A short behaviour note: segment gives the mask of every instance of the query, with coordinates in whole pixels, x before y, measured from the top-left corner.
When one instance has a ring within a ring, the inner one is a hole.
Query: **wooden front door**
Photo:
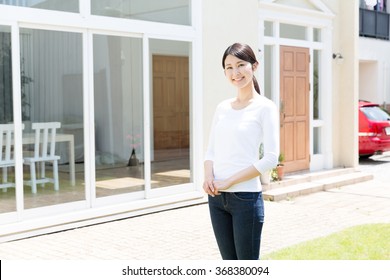
[[[285,172],[291,172],[309,169],[310,154],[309,147],[309,91],[310,87],[309,82],[309,63],[310,65],[309,49],[305,48],[281,46],[280,49],[280,137],[280,151],[285,155]]]
[[[168,154],[172,155],[179,150],[189,148],[189,63],[188,57],[154,55],[153,59],[153,134],[154,138],[153,143],[155,151],[162,150],[170,150]],[[155,153],[155,160],[158,154],[162,153]]]

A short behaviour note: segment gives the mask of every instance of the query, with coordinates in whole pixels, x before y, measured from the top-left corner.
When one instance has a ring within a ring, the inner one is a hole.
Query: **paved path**
[[[185,260],[220,259],[219,253],[213,235],[208,212],[207,204],[193,206],[152,214],[51,234],[0,244],[0,259],[52,259],[56,260],[75,259],[152,260],[165,260],[176,259]],[[375,156],[371,159],[362,161],[360,167],[362,171],[374,173],[374,180],[327,191],[296,198],[290,201],[274,202],[266,202],[266,222],[263,232],[261,251],[263,255],[278,249],[297,243],[333,233],[354,225],[370,223],[390,223],[390,152],[381,156]]]

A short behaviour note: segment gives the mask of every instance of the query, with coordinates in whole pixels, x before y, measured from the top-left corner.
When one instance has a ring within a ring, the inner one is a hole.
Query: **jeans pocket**
[[[255,193],[253,192],[236,192],[232,193],[233,196],[234,197],[239,200],[244,201],[253,201],[255,196]]]

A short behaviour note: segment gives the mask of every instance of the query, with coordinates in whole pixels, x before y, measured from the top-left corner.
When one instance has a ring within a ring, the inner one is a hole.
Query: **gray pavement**
[[[116,260],[202,260],[207,259],[219,261],[220,257],[212,231],[207,204],[193,206],[171,210],[102,224],[0,244],[0,259],[7,260],[23,260],[36,259],[65,260],[69,259],[76,260],[86,259],[91,260],[105,259]],[[360,161],[360,170],[374,174],[374,180],[343,187],[296,198],[288,201],[276,202],[265,202],[266,212],[266,223],[263,230],[261,253],[263,255],[284,247],[330,234],[355,225],[371,223],[390,223],[390,152]]]

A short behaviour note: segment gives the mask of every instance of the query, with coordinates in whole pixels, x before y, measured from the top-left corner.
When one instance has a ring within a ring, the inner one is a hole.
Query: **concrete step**
[[[356,171],[354,168],[337,168],[329,170],[324,170],[312,172],[305,172],[289,173],[284,176],[283,180],[274,182],[263,186],[263,190],[267,190],[289,186],[322,179],[329,178],[346,174],[352,173]]]
[[[264,200],[278,201],[309,194],[316,192],[329,190],[330,189],[371,180],[373,179],[373,175],[351,169],[341,169],[293,175],[288,176],[281,181],[272,183],[264,188],[263,193]]]

